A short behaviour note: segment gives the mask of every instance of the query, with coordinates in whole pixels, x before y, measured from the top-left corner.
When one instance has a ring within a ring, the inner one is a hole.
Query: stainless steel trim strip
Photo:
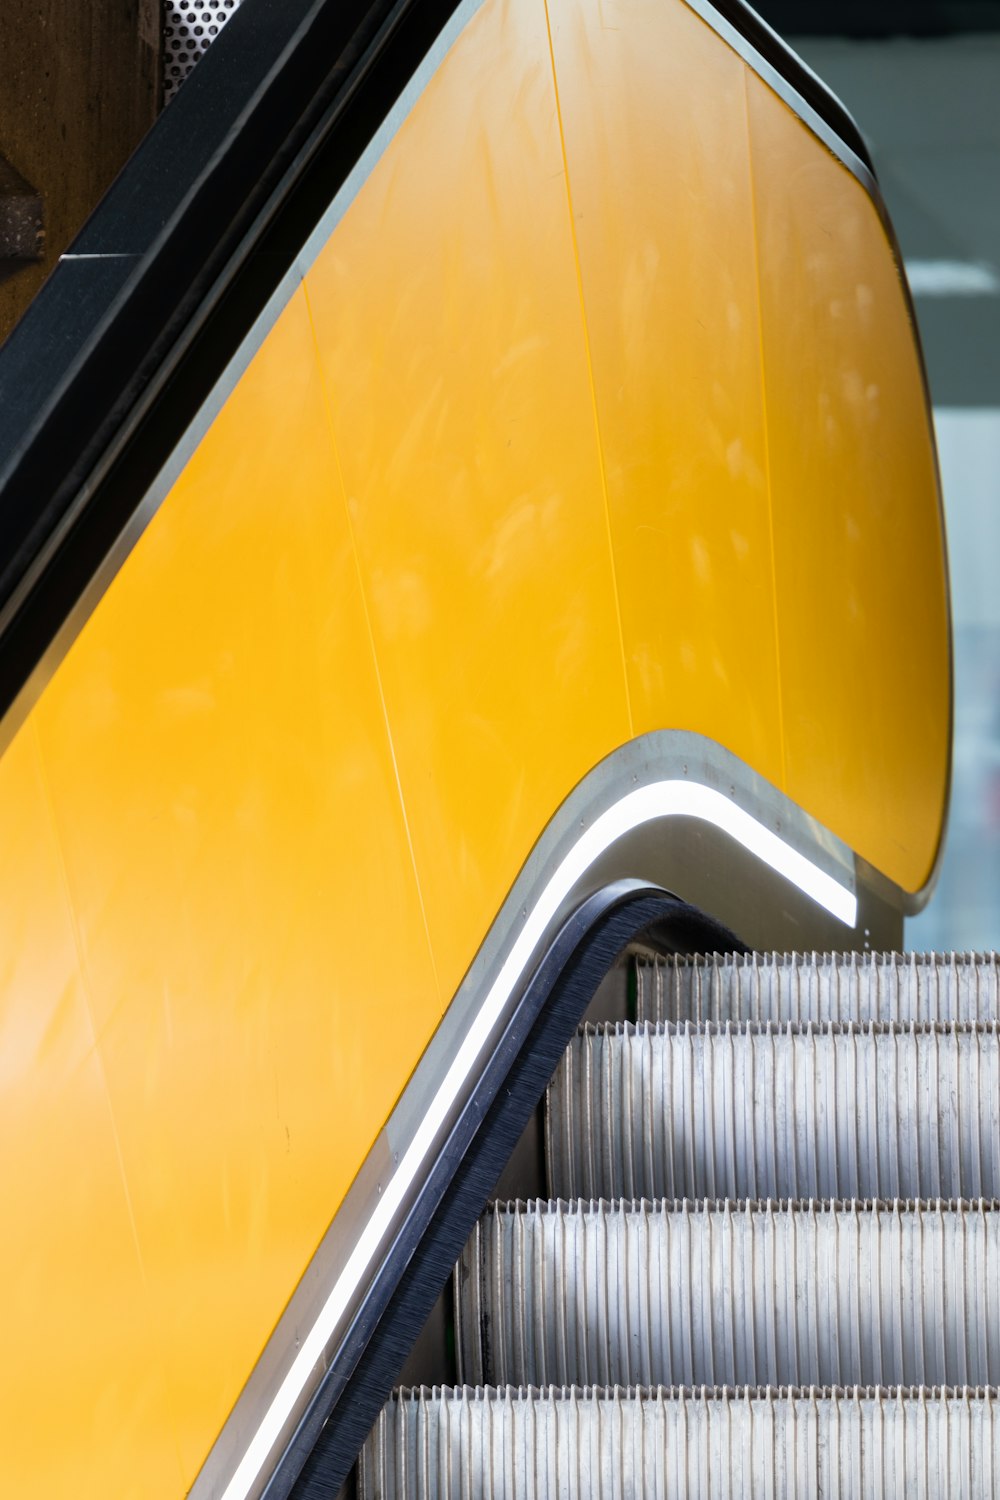
[[[877,180],[870,168],[794,85],[790,78],[773,65],[733,23],[723,16],[709,0],[684,0],[685,4],[714,30],[788,106],[858,180],[872,199],[884,221],[888,224],[888,216]],[[810,76],[819,88],[826,88],[800,58],[772,32],[775,42],[787,54],[790,66]]]
[[[657,811],[656,787],[689,785],[695,798],[745,819],[791,855],[793,870],[807,869],[853,901],[857,896],[853,857],[845,845],[729,752],[696,734],[661,731],[619,747],[586,777],[558,810],[528,858],[418,1066],[291,1299],[192,1490],[192,1500],[256,1500],[265,1487],[268,1471],[304,1414],[415,1194],[422,1174],[445,1139],[500,1031],[524,990],[534,961],[574,909],[615,880],[632,878],[656,886],[657,857],[672,846],[673,824],[688,822],[676,800]],[[742,850],[736,839],[720,835],[733,851]],[[631,802],[634,818],[621,814]]]

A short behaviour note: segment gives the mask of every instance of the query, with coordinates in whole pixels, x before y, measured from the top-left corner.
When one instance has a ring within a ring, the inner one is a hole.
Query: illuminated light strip
[[[611,845],[643,824],[668,816],[692,816],[721,829],[848,926],[856,925],[857,896],[720,792],[688,780],[661,780],[632,791],[596,818],[559,864],[527,918],[434,1097],[432,1111],[424,1116],[288,1371],[225,1490],[221,1500],[245,1500],[329,1342],[370,1269],[379,1246],[433,1146],[442,1122],[450,1113],[550,922],[582,876]]]

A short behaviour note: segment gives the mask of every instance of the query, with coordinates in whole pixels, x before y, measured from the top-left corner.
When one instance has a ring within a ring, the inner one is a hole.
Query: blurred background
[[[919,321],[934,410],[950,552],[955,668],[955,728],[951,813],[939,885],[926,911],[907,923],[906,946],[919,950],[1000,949],[1000,5],[988,0],[867,0],[861,4],[765,0],[757,8],[849,108],[867,141],[902,249]]]

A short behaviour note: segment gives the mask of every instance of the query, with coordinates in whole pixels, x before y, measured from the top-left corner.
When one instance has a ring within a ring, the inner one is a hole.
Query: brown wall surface
[[[0,259],[0,341],[7,334],[155,118],[160,101],[161,0],[2,0],[0,7],[0,154],[44,199],[43,259],[33,262]]]

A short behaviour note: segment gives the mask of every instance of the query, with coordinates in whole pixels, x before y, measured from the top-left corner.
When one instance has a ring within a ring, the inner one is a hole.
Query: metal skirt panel
[[[849,1500],[990,1500],[1000,1494],[1000,1405],[996,1391],[926,1392],[866,1390],[847,1392],[548,1390],[425,1389],[394,1395],[361,1452],[358,1491],[363,1500],[536,1500],[631,1500],[632,1496],[669,1500],[799,1500],[820,1495]]]
[[[535,1203],[496,1206],[482,1218],[456,1269],[456,1313],[460,1379],[472,1384],[698,1386],[988,1385],[1000,1383],[1000,1212],[994,1205],[692,1205]]]
[[[655,1022],[796,1021],[930,1023],[1000,1022],[1000,965],[996,954],[885,954],[757,954],[657,958],[637,962],[637,1019]]]
[[[1000,1198],[1000,1038],[996,1027],[778,1027],[746,1024],[696,1029],[683,1025],[589,1026],[574,1039],[547,1090],[546,1141],[549,1190],[554,1197],[659,1198]]]

